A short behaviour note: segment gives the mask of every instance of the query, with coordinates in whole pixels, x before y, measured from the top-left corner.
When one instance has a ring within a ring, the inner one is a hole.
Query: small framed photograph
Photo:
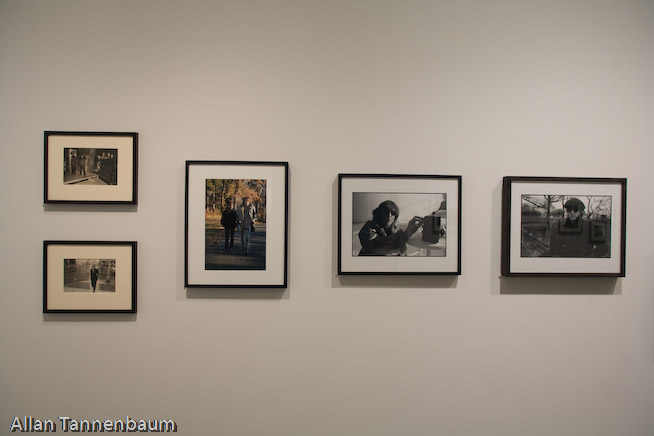
[[[137,204],[137,177],[138,133],[44,131],[44,203],[83,204]]]
[[[338,174],[339,203],[338,212],[338,275],[380,275],[384,274],[403,275],[461,275],[461,176],[369,174]]]
[[[44,241],[43,248],[44,280],[43,313],[72,312],[136,313],[137,242],[91,241]]]
[[[288,173],[288,162],[198,161],[186,161],[185,217],[185,287],[190,288],[285,288],[287,284]]]
[[[625,277],[626,185],[626,178],[510,177],[504,177],[502,196],[502,252],[501,267],[503,276],[592,276]]]

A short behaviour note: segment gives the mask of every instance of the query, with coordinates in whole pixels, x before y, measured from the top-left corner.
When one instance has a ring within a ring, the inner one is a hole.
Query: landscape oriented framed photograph
[[[43,246],[43,313],[71,313],[76,312],[91,313],[95,312],[112,313],[136,313],[137,242],[131,241],[44,241]]]
[[[86,132],[44,131],[44,203],[81,204],[137,204],[138,133],[108,132]]]
[[[461,275],[461,176],[378,174],[338,174],[338,275]]]
[[[502,195],[502,252],[501,267],[503,276],[592,276],[625,277],[626,195],[626,178],[530,177],[504,177]]]
[[[186,161],[185,218],[185,288],[285,288],[287,284],[288,182],[288,162],[210,161]]]

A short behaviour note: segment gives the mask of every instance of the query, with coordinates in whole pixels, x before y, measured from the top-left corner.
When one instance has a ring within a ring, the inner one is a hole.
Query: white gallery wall
[[[651,436],[654,432],[654,240],[652,231],[654,172],[654,2],[648,0],[485,1],[356,0],[332,1],[0,0],[0,201],[2,208],[0,223],[0,433],[6,434],[14,417],[98,419],[174,419],[182,435],[352,435]],[[184,289],[184,165],[186,160],[288,161],[290,170],[289,285],[286,290]],[[339,277],[336,273],[338,173],[460,174],[463,179],[461,277]],[[506,175],[628,178],[626,278],[500,278],[501,180]],[[137,207],[43,205],[43,130],[130,131],[139,132],[139,201]],[[42,240],[138,240],[138,314],[42,314]]]

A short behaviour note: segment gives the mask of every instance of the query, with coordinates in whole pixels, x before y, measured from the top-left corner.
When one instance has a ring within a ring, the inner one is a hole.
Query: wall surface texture
[[[651,436],[654,432],[654,263],[652,230],[654,173],[654,2],[647,0],[486,1],[356,0],[340,1],[0,0],[1,247],[0,252],[0,432],[6,435],[15,415],[57,420],[57,416],[92,419],[174,419],[182,435],[344,435]],[[288,160],[290,168],[289,286],[286,290],[184,289],[184,164],[186,160]],[[337,173],[447,174],[463,176],[462,275],[458,277],[339,277],[336,273]],[[500,278],[501,180],[504,175],[626,177],[628,181],[627,277],[620,279]],[[132,131],[140,133],[139,204],[133,207],[43,205],[43,130]],[[134,315],[42,314],[42,240],[138,240],[138,313]]]

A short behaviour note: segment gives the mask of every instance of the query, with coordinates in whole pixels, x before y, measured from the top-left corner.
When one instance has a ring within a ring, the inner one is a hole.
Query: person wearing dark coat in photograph
[[[91,283],[93,291],[94,293],[96,290],[96,286],[99,275],[99,271],[96,267],[94,263],[90,271],[90,275]]]
[[[411,236],[417,231],[422,223],[422,219],[416,216],[410,221],[405,229],[401,230],[397,222],[400,212],[398,206],[392,200],[386,200],[373,210],[373,219],[366,222],[359,232],[358,235],[362,247],[358,256],[371,256],[404,255],[406,252],[406,243]]]
[[[86,155],[82,155],[84,154],[80,155],[78,159],[79,169],[79,175],[86,176],[86,162],[87,160]]]
[[[606,241],[602,242],[592,242],[590,232],[590,221],[584,219],[585,207],[584,203],[580,200],[576,198],[571,198],[564,204],[565,216],[557,223],[553,224],[551,228],[550,248],[549,254],[553,257],[582,257],[586,258],[597,257],[608,257],[608,245]]]
[[[238,221],[238,215],[234,207],[234,202],[230,199],[227,203],[227,208],[223,211],[221,219],[221,224],[224,228],[225,232],[225,253],[227,254],[233,250],[234,242],[234,236]]]

